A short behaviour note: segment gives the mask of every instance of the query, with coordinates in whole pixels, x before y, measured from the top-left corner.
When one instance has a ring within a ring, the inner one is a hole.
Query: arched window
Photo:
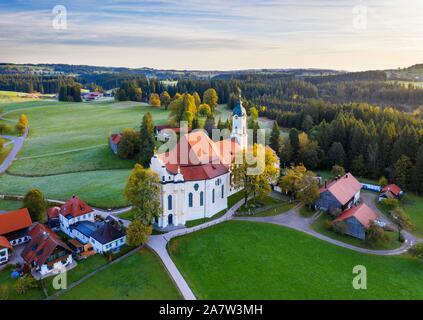
[[[224,198],[224,185],[222,185],[221,188],[221,197]]]
[[[172,197],[170,194],[168,197],[168,210],[172,210]]]
[[[204,204],[204,194],[202,190],[200,193],[200,206],[203,206]]]
[[[212,192],[212,203],[215,203],[215,189],[213,189]]]
[[[191,193],[189,193],[189,207],[193,207],[193,194]]]

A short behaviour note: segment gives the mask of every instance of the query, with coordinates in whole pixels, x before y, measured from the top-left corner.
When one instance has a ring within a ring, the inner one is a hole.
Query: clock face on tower
[[[239,116],[235,115],[235,119],[238,119],[238,117]]]

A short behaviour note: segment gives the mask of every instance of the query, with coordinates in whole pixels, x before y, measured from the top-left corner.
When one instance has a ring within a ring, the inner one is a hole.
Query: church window
[[[168,197],[168,210],[172,210],[172,197],[170,194]]]
[[[191,193],[189,193],[189,207],[193,207],[193,194]]]
[[[213,189],[212,192],[212,203],[215,203],[215,189]]]
[[[221,190],[221,197],[224,198],[224,185],[222,185]]]
[[[200,193],[200,206],[203,206],[204,204],[204,194],[202,190]]]
[[[199,187],[198,183],[197,185],[196,183],[194,186],[195,191],[198,191]]]

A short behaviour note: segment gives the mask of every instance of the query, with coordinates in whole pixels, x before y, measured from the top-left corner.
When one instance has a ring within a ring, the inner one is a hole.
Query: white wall
[[[90,240],[96,252],[101,253],[108,252],[120,247],[122,247],[126,242],[126,236],[123,237],[103,245],[94,239],[92,237]]]
[[[2,248],[4,249],[0,249],[0,264],[7,262],[9,257],[8,254],[8,249],[6,248]]]
[[[49,270],[46,264],[42,265],[38,270],[42,276],[44,276],[51,273],[57,273],[57,270],[61,270],[62,268],[67,266],[71,264],[73,260],[71,255],[70,254],[67,258],[65,263],[63,264],[61,260],[57,262],[53,265],[53,268]]]

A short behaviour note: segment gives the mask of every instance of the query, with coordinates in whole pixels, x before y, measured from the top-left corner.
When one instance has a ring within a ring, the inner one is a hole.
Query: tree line
[[[34,75],[12,74],[0,74],[0,90],[8,91],[25,92],[27,93],[38,92],[45,94],[55,94],[59,92],[59,87],[68,85],[71,86],[78,84],[73,77],[59,76],[42,76]]]

